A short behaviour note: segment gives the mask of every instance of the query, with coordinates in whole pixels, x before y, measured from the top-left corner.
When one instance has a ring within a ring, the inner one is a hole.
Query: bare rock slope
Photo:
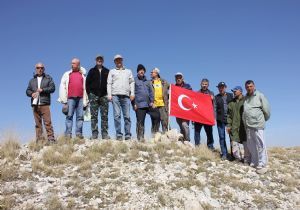
[[[173,130],[165,135],[158,135],[154,138],[144,143],[132,141],[66,140],[60,139],[57,144],[48,146],[40,144],[29,143],[21,146],[12,140],[1,144],[0,153],[0,209],[141,209],[281,209],[300,209],[300,147],[290,148],[269,148],[269,165],[268,172],[263,175],[257,175],[255,169],[237,162],[221,161],[218,154],[210,151],[204,146],[195,148],[190,143],[177,141],[178,137],[177,132]]]

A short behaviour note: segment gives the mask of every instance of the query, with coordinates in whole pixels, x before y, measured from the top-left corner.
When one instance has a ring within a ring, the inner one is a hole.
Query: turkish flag
[[[188,90],[171,84],[170,91],[170,115],[180,118],[197,122],[208,125],[214,125],[215,123],[214,110],[212,100],[210,95],[205,94]]]

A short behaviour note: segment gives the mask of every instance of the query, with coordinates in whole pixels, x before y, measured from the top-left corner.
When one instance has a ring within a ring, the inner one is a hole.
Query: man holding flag
[[[180,78],[180,74],[176,74],[176,85],[171,85],[170,92],[170,115],[179,118],[183,119],[187,121],[192,121],[205,124],[211,126],[215,124],[214,110],[211,99],[209,95],[198,92],[196,92],[183,88],[185,83],[181,83]],[[182,73],[181,76],[182,78]]]
[[[177,116],[176,121],[178,124],[179,125],[181,134],[183,134],[184,141],[190,141],[190,136],[189,125],[190,121],[185,119],[179,118]],[[183,88],[190,90],[192,90],[191,85],[184,82],[183,74],[181,72],[177,72],[175,75],[175,82],[176,82],[175,86]]]

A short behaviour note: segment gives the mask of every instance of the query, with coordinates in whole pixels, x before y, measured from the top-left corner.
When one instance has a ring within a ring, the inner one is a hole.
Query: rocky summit
[[[133,209],[185,209],[189,210],[218,209],[300,209],[300,147],[288,148],[268,148],[269,162],[268,171],[261,175],[256,173],[255,169],[236,161],[221,160],[218,152],[212,152],[203,145],[196,147],[188,142],[177,141],[181,137],[175,129],[164,135],[158,134],[154,138],[141,142],[133,141],[99,140],[77,139],[68,140],[63,138],[58,139],[56,144],[49,145],[42,143],[37,144],[33,142],[22,145],[11,139],[2,143],[0,149],[0,209]]]

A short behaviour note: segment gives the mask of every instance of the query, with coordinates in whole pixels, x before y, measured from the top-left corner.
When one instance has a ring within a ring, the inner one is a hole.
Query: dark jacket
[[[221,94],[219,94],[215,96],[216,110],[216,117],[217,121],[223,123],[227,123],[227,113],[225,113],[224,106],[224,104],[223,99]],[[231,93],[226,92],[227,97],[226,101],[227,105],[233,100],[233,94]]]
[[[51,103],[51,98],[50,94],[54,92],[55,92],[55,85],[53,80],[51,76],[47,74],[43,74],[43,77],[41,81],[41,85],[40,88],[44,90],[40,93],[39,98],[40,105],[50,105]],[[37,91],[38,87],[37,75],[35,75],[29,82],[26,92],[27,97],[31,97],[31,103],[32,105],[33,97],[32,99],[32,94]]]
[[[244,103],[245,99],[244,97],[239,100],[240,99],[234,99],[228,104],[227,121],[227,127],[231,129],[230,134],[229,132],[230,138],[233,142],[234,141],[241,143],[245,141],[246,141],[246,132],[242,118],[242,117],[244,110]]]
[[[183,82],[182,85],[178,85],[176,84],[174,85],[180,87],[190,90],[192,90],[192,88],[190,84]]]
[[[161,81],[162,85],[163,96],[164,106],[167,113],[169,109],[169,88],[170,86],[166,80],[159,77]],[[153,94],[155,94],[154,88],[153,86],[154,80],[152,80],[152,86]]]
[[[137,108],[142,108],[149,107],[149,104],[154,102],[154,96],[153,92],[152,85],[151,81],[147,80],[145,76],[142,78],[136,77],[134,78],[135,82],[135,98],[132,104],[137,106]]]
[[[103,65],[101,72],[101,81],[100,78],[100,73],[96,65],[94,68],[91,68],[86,78],[86,91],[88,95],[91,93],[99,97],[106,96],[107,94],[107,80],[109,72],[109,70],[105,67]]]

